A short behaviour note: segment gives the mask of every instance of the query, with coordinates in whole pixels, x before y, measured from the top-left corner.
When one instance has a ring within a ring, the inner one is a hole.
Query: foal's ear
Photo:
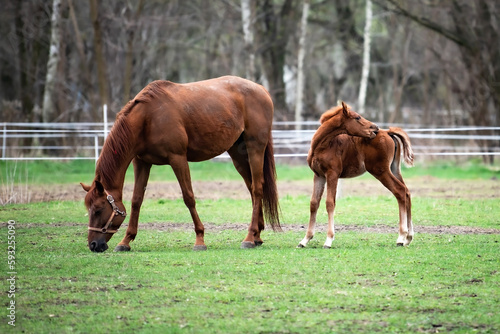
[[[83,184],[85,183],[80,183],[81,187],[82,185],[83,191],[84,189],[87,193],[90,189],[92,187],[88,185]]]
[[[343,110],[343,112],[344,116],[348,117],[349,116],[348,107],[344,102],[343,100],[341,103]]]

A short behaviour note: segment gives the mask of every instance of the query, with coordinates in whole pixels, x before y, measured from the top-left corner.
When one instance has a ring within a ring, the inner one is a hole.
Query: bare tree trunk
[[[106,68],[103,49],[102,36],[98,13],[98,7],[97,0],[89,0],[90,6],[90,17],[92,22],[94,33],[94,41],[95,55],[97,66],[97,70],[99,91],[100,101],[102,105],[106,104],[109,105],[109,96],[107,79]],[[100,117],[98,112],[94,121],[98,121]]]
[[[86,91],[90,90],[91,80],[89,67],[87,63],[86,58],[85,50],[83,41],[82,36],[77,20],[73,3],[73,0],[68,0],[69,12],[70,17],[73,27],[74,31],[74,35],[76,47],[80,58],[81,74],[82,82],[82,91]],[[80,120],[80,115],[77,115],[77,119]]]
[[[255,4],[253,0],[241,0],[242,23],[243,27],[244,39],[245,44],[244,49],[246,55],[245,62],[246,78],[250,80],[255,81],[255,65],[254,42],[254,37],[252,27],[252,25],[254,22]]]
[[[303,111],[303,104],[304,82],[304,69],[303,69],[306,47],[307,21],[308,14],[310,5],[309,0],[304,0],[303,5],[301,21],[300,30],[301,28],[300,34],[298,56],[297,82],[297,86],[295,110],[295,122],[303,122],[303,117],[302,115]],[[301,129],[301,123],[296,123],[296,129],[299,130]]]
[[[293,29],[295,4],[294,0],[285,0],[280,7],[279,13],[275,13],[275,9],[273,1],[269,0],[263,0],[258,3],[256,7],[259,11],[257,15],[259,21],[256,30],[257,39],[260,46],[258,52],[262,58],[262,68],[269,85],[269,91],[273,98],[275,110],[275,118],[282,120],[289,119],[289,109],[286,100],[286,96],[285,85],[283,77],[285,64],[286,48],[290,34]]]
[[[364,32],[363,58],[363,63],[361,79],[358,100],[358,109],[359,113],[364,114],[365,110],[366,95],[370,66],[370,53],[371,33],[370,33],[372,21],[372,4],[371,0],[366,0],[366,18]]]
[[[47,66],[47,71],[43,98],[42,117],[43,122],[52,122],[56,116],[55,112],[56,107],[53,99],[56,81],[58,67],[60,60],[60,54],[61,34],[60,30],[61,16],[61,0],[53,0],[53,9],[51,19],[51,36],[49,56]]]
[[[137,6],[135,13],[129,20],[127,30],[127,47],[125,61],[124,84],[124,91],[123,104],[126,104],[130,99],[131,84],[132,78],[133,56],[133,47],[135,31],[136,28],[134,24],[138,20],[144,6],[144,0],[140,0]]]
[[[409,49],[412,36],[412,32],[408,32],[408,25],[405,25],[403,35],[405,39],[404,47],[400,56],[400,62],[399,67],[396,62],[396,58],[394,54],[394,62],[393,67],[394,71],[393,78],[393,92],[394,110],[391,116],[388,123],[403,122],[402,106],[403,100],[403,91],[408,79],[408,61]],[[393,43],[393,44],[395,48],[395,43]]]

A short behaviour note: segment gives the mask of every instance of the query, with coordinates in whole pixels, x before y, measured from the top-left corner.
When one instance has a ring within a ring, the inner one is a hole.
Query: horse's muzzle
[[[103,252],[107,250],[108,248],[108,246],[106,242],[104,241],[95,240],[89,243],[89,249],[93,252]]]

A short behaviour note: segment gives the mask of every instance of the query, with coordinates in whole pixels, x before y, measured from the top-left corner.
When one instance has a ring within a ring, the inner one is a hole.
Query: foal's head
[[[377,125],[367,120],[354,111],[350,109],[350,107],[343,102],[341,102],[341,105],[323,114],[320,119],[321,124],[331,119],[335,119],[335,123],[338,123],[338,127],[346,131],[347,135],[362,137],[371,139],[375,138],[378,132],[379,128]]]
[[[88,210],[89,221],[88,234],[88,246],[91,251],[96,252],[104,252],[108,247],[107,243],[123,222],[126,215],[125,209],[121,201],[115,201],[114,197],[109,192],[105,190],[103,186],[99,181],[95,180],[91,186],[81,184],[83,188],[87,193],[85,200],[85,204]]]

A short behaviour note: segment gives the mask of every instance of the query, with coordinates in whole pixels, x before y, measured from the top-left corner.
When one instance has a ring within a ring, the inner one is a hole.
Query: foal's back
[[[311,153],[310,162],[310,167],[317,175],[324,176],[328,172],[337,174],[339,178],[350,178],[359,176],[368,171],[373,174],[378,174],[384,171],[389,170],[395,154],[395,143],[389,134],[387,130],[379,130],[377,136],[373,139],[357,137],[344,134],[339,135],[332,138],[327,145],[322,145],[318,147]]]

